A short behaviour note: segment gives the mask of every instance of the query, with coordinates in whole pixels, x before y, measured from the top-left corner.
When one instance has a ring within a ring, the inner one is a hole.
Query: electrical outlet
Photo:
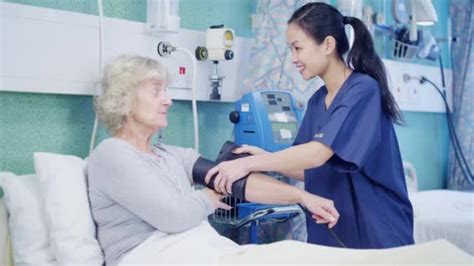
[[[178,65],[175,67],[170,68],[171,83],[169,85],[170,88],[191,89],[192,83],[192,74],[189,67],[181,65]]]
[[[419,105],[419,86],[416,86],[419,84],[409,84],[411,85],[407,86],[407,92],[406,97],[407,103],[411,106],[415,106]]]
[[[394,87],[392,91],[391,91],[394,98],[400,109],[404,109],[409,105],[408,94],[409,96],[408,90],[409,90],[407,86],[404,86],[398,85]]]

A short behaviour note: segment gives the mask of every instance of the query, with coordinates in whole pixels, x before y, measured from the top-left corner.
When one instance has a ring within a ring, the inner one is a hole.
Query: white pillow
[[[9,215],[8,222],[12,244],[14,261],[16,265],[39,265],[55,263],[55,259],[48,235],[48,230],[46,224],[39,187],[38,178],[34,175],[17,176],[11,173],[0,173],[0,179],[4,192],[4,199]]]
[[[36,172],[40,181],[40,186],[44,200],[46,219],[49,230],[50,237],[56,259],[60,265],[81,263],[91,265],[102,265],[104,260],[99,244],[95,237],[96,230],[91,215],[87,192],[86,178],[85,174],[86,168],[86,162],[79,157],[48,153],[34,153],[34,162]]]

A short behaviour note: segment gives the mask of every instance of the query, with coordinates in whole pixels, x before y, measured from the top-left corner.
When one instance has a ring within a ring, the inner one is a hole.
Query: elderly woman
[[[167,93],[168,76],[165,67],[155,60],[139,56],[120,56],[112,61],[105,69],[102,81],[103,94],[96,100],[96,111],[112,137],[101,142],[91,155],[88,162],[89,195],[93,217],[97,225],[99,243],[104,251],[106,265],[117,265],[127,254],[146,240],[153,234],[158,238],[192,229],[199,226],[211,227],[205,220],[217,208],[231,208],[220,201],[222,196],[213,190],[206,188],[194,191],[192,173],[193,167],[200,155],[192,149],[166,145],[160,143],[152,144],[152,136],[160,129],[168,126],[167,113],[172,101]],[[311,194],[258,173],[253,173],[248,176],[244,192],[247,200],[262,203],[300,204],[309,209],[317,223],[327,223],[330,228],[335,225],[339,216],[331,201]]]

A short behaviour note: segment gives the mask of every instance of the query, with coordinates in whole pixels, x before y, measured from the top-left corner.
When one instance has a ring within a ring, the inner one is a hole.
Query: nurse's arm
[[[253,146],[244,144],[240,147],[234,150],[233,152],[237,154],[246,153],[248,153],[252,155],[256,155],[270,153],[270,152],[264,150],[258,147]],[[302,181],[304,181],[304,171],[305,170],[302,169],[298,170],[290,170],[282,172],[278,172],[284,176]]]
[[[311,142],[294,146],[277,152],[258,155],[243,158],[240,160],[245,160],[242,165],[246,165],[248,172],[261,171],[273,171],[283,173],[303,170],[318,167],[322,165],[332,157],[334,153],[330,147],[319,142],[311,141]]]
[[[335,207],[333,201],[310,193],[302,189],[286,184],[266,175],[259,173],[251,173],[247,180],[245,191],[245,199],[251,202],[266,204],[300,204],[310,211],[317,223],[322,223],[327,224],[330,229],[336,224],[339,218],[339,214]]]
[[[327,146],[318,142],[313,141],[308,143],[297,145],[277,152],[260,154],[229,161],[222,162],[218,165],[208,171],[205,178],[207,184],[216,173],[217,175],[214,180],[214,187],[216,191],[230,193],[233,183],[252,172],[265,171],[272,171],[290,175],[299,171],[299,176],[304,175],[303,170],[321,166],[335,153]]]

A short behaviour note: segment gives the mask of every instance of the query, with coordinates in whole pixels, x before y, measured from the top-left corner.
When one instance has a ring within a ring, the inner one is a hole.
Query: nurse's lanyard
[[[326,227],[336,241],[341,247],[346,248],[347,248],[334,231],[328,227]],[[313,214],[311,212],[306,209],[308,208],[306,208],[300,204],[297,205],[304,211],[305,215],[311,218],[312,220],[312,215],[309,214]]]

